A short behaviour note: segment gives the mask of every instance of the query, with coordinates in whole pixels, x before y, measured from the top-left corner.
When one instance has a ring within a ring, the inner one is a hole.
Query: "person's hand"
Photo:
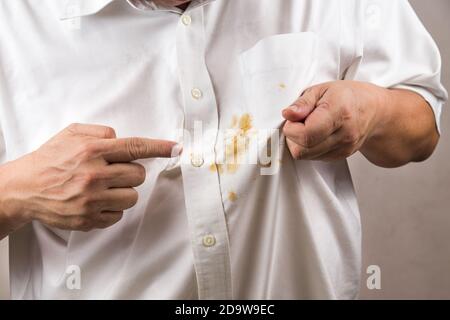
[[[294,159],[303,160],[312,160],[333,161],[347,158],[360,149],[371,136],[379,120],[380,106],[386,105],[387,94],[386,89],[371,84],[351,81],[337,81],[311,87],[304,92],[294,104],[283,111],[283,117],[287,120],[283,128],[288,147]]]
[[[108,127],[92,125],[72,124],[35,151],[19,159],[6,164],[1,168],[0,181],[0,203],[1,213],[21,224],[37,220],[48,226],[69,230],[87,231],[98,228],[106,228],[116,223],[122,218],[124,210],[133,207],[137,202],[139,193],[133,188],[142,184],[147,176],[144,166],[131,162],[139,159],[178,156],[172,153],[176,142],[138,138],[117,139],[114,130]]]

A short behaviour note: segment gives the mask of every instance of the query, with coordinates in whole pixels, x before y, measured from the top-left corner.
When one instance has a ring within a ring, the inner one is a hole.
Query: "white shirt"
[[[367,81],[387,88],[404,88],[416,91],[429,102],[438,120],[447,95],[440,82],[441,59],[437,48],[406,0],[236,0],[194,1],[184,14],[180,9],[159,7],[150,2],[115,0],[25,0],[17,1],[1,0],[0,5],[0,161],[12,160],[34,150],[70,123],[77,122],[112,126],[121,137],[137,136],[186,141],[179,131],[193,135],[197,123],[213,137],[202,142],[201,148],[186,146],[181,160],[157,159],[142,161],[148,171],[146,183],[138,188],[140,197],[137,205],[128,211],[120,222],[110,228],[86,233],[57,230],[35,222],[10,236],[12,298],[17,299],[119,299],[177,299],[356,298],[359,286],[361,255],[360,219],[354,190],[346,161],[331,163],[292,160],[281,139],[281,156],[270,163],[244,163],[236,165],[220,165],[219,157],[230,148],[219,139],[223,130],[242,127],[244,135],[261,130],[279,128],[283,121],[280,111],[291,104],[304,89],[314,84],[341,79]],[[70,286],[75,269],[80,271],[80,287]],[[266,166],[280,164],[275,174],[262,174]],[[255,150],[259,153],[267,140],[257,144]]]

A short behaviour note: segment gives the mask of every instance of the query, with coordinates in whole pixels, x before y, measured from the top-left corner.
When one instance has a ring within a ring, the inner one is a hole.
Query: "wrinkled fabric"
[[[225,166],[216,160],[230,148],[219,143],[220,132],[238,128],[244,136],[259,130],[275,130],[284,123],[280,112],[311,85],[343,79],[366,81],[388,88],[403,88],[415,91],[427,99],[439,122],[442,105],[447,96],[440,82],[441,62],[438,49],[406,0],[232,0],[194,1],[186,11],[123,0],[23,0],[0,2],[0,159],[8,162],[34,150],[72,122],[112,126],[120,137],[138,136],[183,141],[186,135],[194,133],[197,122],[212,138],[203,143],[200,155],[185,146],[182,158],[176,160],[160,159],[140,160],[147,170],[147,181],[138,188],[139,200],[136,206],[127,210],[122,221],[107,229],[84,233],[57,230],[36,221],[10,236],[11,291],[13,299],[350,299],[358,296],[361,261],[361,229],[357,202],[346,160],[330,163],[292,160],[280,134],[280,156],[267,163],[246,163]],[[74,266],[80,270],[80,288],[71,288]],[[251,144],[259,155],[271,138]],[[271,164],[280,167],[274,172],[262,173]]]

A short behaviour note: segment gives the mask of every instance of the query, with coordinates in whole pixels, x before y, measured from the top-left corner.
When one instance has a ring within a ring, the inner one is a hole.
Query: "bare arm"
[[[401,166],[410,162],[418,162],[423,161],[430,157],[434,150],[439,140],[439,134],[437,130],[434,113],[426,101],[419,95],[411,91],[403,90],[386,90],[387,100],[379,106],[379,120],[370,137],[360,150],[368,160],[377,165],[383,167],[396,167]]]
[[[174,142],[141,138],[131,138],[117,139],[114,130],[108,127],[91,125],[74,124],[64,130],[35,151],[0,167],[0,239],[4,238],[27,223],[36,220],[46,225],[62,229],[86,231],[98,228],[106,228],[118,222],[122,217],[125,210],[134,206],[139,198],[134,188],[142,184],[146,177],[145,167],[132,161],[140,159],[177,156]]]

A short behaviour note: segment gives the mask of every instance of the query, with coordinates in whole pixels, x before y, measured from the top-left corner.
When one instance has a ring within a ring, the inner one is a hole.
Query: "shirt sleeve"
[[[356,40],[356,52],[354,61],[344,78],[350,80],[369,82],[387,88],[398,88],[411,90],[419,94],[429,103],[435,114],[437,127],[440,133],[440,120],[442,108],[449,96],[441,83],[441,58],[438,47],[419,19],[407,0],[396,0],[392,1],[380,0],[356,0],[355,6],[357,14],[353,26],[357,33]]]

